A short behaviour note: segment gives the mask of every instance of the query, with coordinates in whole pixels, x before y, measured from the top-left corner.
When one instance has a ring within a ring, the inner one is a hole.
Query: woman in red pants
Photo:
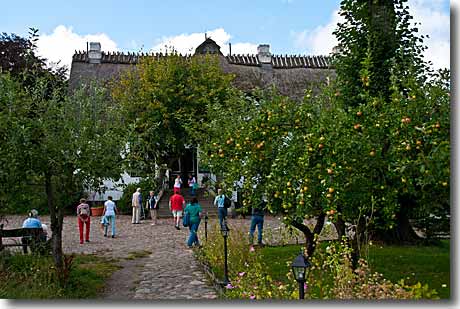
[[[82,198],[81,200],[80,198],[80,203],[77,208],[77,216],[79,231],[80,240],[80,244],[83,244],[83,226],[86,225],[86,233],[85,238],[86,242],[89,242],[90,224],[90,208],[88,204],[86,203],[86,199]]]

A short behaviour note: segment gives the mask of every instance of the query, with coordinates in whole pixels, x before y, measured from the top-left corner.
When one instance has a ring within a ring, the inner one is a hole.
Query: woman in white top
[[[173,191],[174,193],[178,193],[179,194],[180,192],[182,181],[180,177],[180,175],[177,175],[177,176],[175,180]]]
[[[104,213],[103,217],[102,222],[106,221],[107,223],[108,224],[104,224],[104,237],[108,237],[108,227],[109,223],[112,227],[112,231],[111,236],[114,239],[116,234],[115,221],[115,216],[117,212],[117,209],[115,204],[112,200],[112,196],[108,196],[108,200],[104,203]]]

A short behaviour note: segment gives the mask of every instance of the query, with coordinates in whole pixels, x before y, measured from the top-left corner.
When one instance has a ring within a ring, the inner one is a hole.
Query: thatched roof
[[[211,53],[219,55],[221,67],[225,73],[235,74],[234,85],[244,91],[249,92],[256,88],[269,88],[274,85],[281,93],[295,99],[302,99],[305,89],[313,87],[319,83],[325,83],[328,77],[334,78],[335,73],[330,64],[330,56],[272,55],[268,52],[252,55],[230,55],[224,56],[220,51],[220,47],[212,39],[208,38],[196,48],[195,54]],[[107,53],[98,51],[99,55],[95,64],[93,58],[89,59],[93,53],[90,49],[89,56],[87,52],[76,52],[73,56],[70,77],[70,88],[74,89],[83,83],[93,80],[103,83],[119,76],[122,71],[133,69],[142,57],[153,57],[158,59],[169,56],[161,53],[150,54],[142,53]],[[181,57],[192,57],[192,55],[184,55]]]

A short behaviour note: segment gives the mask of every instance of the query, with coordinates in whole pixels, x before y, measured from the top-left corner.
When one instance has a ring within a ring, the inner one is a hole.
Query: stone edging
[[[209,265],[205,262],[198,258],[196,253],[194,250],[194,255],[195,259],[199,265],[200,265],[204,272],[206,276],[211,282],[214,288],[217,292],[219,296],[223,296],[225,294],[224,289],[222,285],[220,279],[219,281]]]

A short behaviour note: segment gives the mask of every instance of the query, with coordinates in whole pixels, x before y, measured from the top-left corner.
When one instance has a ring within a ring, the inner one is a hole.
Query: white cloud
[[[75,50],[86,50],[86,42],[100,42],[102,50],[109,51],[117,51],[117,45],[107,34],[103,33],[81,35],[74,32],[73,31],[72,27],[67,27],[63,25],[60,25],[55,28],[51,34],[44,34],[40,35],[37,45],[37,49],[38,55],[47,59],[52,63],[56,63],[60,61],[60,65],[65,65],[70,69],[73,53],[74,55]]]
[[[421,35],[429,35],[429,38],[425,39],[424,44],[429,48],[424,52],[425,59],[431,61],[433,64],[434,68],[450,68],[450,19],[449,12],[445,13],[442,9],[442,5],[446,3],[444,0],[409,0],[409,5],[411,13],[414,17],[414,22],[419,22],[422,24],[417,26]]]
[[[419,35],[429,35],[430,39],[425,39],[424,44],[429,46],[424,55],[426,60],[433,62],[433,66],[436,68],[450,67],[450,24],[449,13],[445,13],[442,9],[442,5],[446,4],[446,0],[409,0],[409,5],[410,13],[414,18],[414,22],[420,22],[419,29]],[[330,20],[326,25],[319,26],[314,29],[308,29],[298,32],[291,31],[291,35],[295,47],[304,50],[308,54],[329,54],[334,46],[338,43],[332,33],[335,29],[337,24],[341,19],[337,10],[331,15]]]
[[[298,32],[291,31],[291,36],[294,40],[294,47],[306,50],[307,54],[320,55],[327,55],[331,52],[333,47],[337,45],[337,40],[333,34],[332,34],[335,29],[338,22],[344,20],[339,14],[337,9],[332,15],[331,19],[328,24],[323,26],[319,26],[312,30],[305,29],[304,31]]]
[[[173,49],[182,54],[193,54],[197,46],[201,44],[205,39],[205,33],[193,33],[189,34],[185,33],[174,36],[163,37],[157,41],[155,45],[152,47],[151,51],[156,52],[161,52],[170,51],[172,47]],[[221,52],[226,56],[229,52],[229,48],[228,44],[232,36],[222,28],[218,28],[211,31],[206,32],[206,36],[214,40],[221,48]],[[232,54],[257,54],[257,44],[242,42],[232,43]]]

